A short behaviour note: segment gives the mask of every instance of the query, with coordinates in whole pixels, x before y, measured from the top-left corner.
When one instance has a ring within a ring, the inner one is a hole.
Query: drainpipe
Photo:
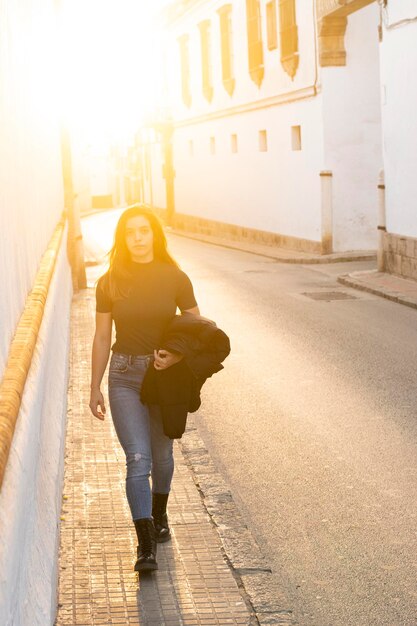
[[[321,245],[322,247],[321,254],[331,254],[333,251],[333,217],[332,194],[332,171],[326,170],[320,171],[321,185]]]
[[[377,262],[378,272],[385,272],[384,250],[383,249],[384,238],[386,230],[386,219],[385,196],[385,181],[384,170],[380,170],[378,178],[378,228],[378,239]]]

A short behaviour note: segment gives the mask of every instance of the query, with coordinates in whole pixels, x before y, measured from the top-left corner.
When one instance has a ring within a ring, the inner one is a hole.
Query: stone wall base
[[[411,278],[417,281],[417,239],[409,237],[397,235],[392,233],[384,233],[383,242],[383,249],[384,267],[385,271],[406,278]]]
[[[185,214],[175,213],[170,225],[174,228],[180,230],[214,236],[236,241],[244,241],[257,243],[261,243],[285,249],[318,254],[323,254],[322,243],[314,241],[246,227],[234,225]],[[158,214],[165,219],[165,210],[158,210]]]

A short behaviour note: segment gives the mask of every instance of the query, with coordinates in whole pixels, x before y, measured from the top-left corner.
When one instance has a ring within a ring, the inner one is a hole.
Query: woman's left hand
[[[154,350],[154,359],[155,357],[154,365],[155,369],[159,370],[163,370],[179,362],[184,356],[180,354],[175,354],[163,349],[158,350]]]

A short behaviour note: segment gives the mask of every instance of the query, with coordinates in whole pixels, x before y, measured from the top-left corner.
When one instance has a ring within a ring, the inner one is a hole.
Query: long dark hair
[[[168,251],[166,238],[161,221],[149,206],[139,203],[128,207],[121,215],[118,221],[115,232],[113,245],[108,254],[109,264],[108,271],[104,274],[103,289],[114,300],[127,297],[129,290],[128,288],[129,280],[132,276],[129,268],[131,259],[129,251],[126,244],[125,234],[127,221],[132,217],[143,216],[149,221],[153,234],[153,251],[154,259],[179,267],[177,262],[173,258]]]

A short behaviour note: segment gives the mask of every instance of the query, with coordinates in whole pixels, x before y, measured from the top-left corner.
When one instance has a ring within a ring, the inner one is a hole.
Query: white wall
[[[417,91],[417,77],[416,73],[417,61],[417,20],[401,25],[397,24],[401,20],[409,20],[417,17],[417,5],[415,0],[403,0],[399,3],[389,2],[388,7],[384,12],[384,29],[381,50],[382,114],[384,141],[384,154],[386,197],[386,218],[387,230],[392,233],[417,238],[416,204],[417,192],[417,118],[416,113]]]
[[[58,92],[59,86],[55,34],[55,0],[0,0],[0,286],[0,379],[3,374],[12,339],[44,254],[64,208]],[[58,527],[60,514],[65,433],[70,308],[72,287],[64,237],[59,255],[33,360],[28,376],[0,496],[0,623],[4,626],[46,626],[53,623],[56,605]]]
[[[232,5],[232,40],[234,60],[235,90],[232,96],[227,93],[222,83],[221,64],[220,26],[217,9],[225,4],[224,0],[215,0],[200,3],[177,22],[173,24],[167,44],[169,52],[166,56],[168,64],[169,93],[175,119],[179,120],[233,107],[301,89],[314,84],[315,80],[314,12],[312,0],[298,0],[296,5],[299,40],[300,63],[293,81],[284,71],[280,62],[280,49],[267,50],[266,0],[261,0],[261,24],[263,41],[265,70],[262,84],[260,88],[249,77],[248,66],[246,11],[246,2],[242,0],[233,0]],[[200,35],[197,24],[204,19],[211,19],[211,63],[214,91],[211,103],[207,102],[202,93]],[[177,38],[184,34],[189,34],[190,69],[192,104],[189,110],[182,102],[179,48]],[[278,6],[277,7],[278,30],[279,29]]]
[[[39,263],[64,208],[59,123],[56,96],[56,68],[53,63],[56,56],[50,53],[54,45],[53,36],[56,30],[54,19],[54,0],[0,0],[0,231],[1,235],[0,256],[0,283],[1,287],[0,310],[0,377],[3,372],[11,340],[38,269]]]
[[[166,208],[166,190],[165,179],[163,176],[163,168],[164,162],[163,147],[161,143],[155,139],[150,146],[150,153],[151,165],[150,170],[148,173],[148,178],[145,178],[145,201],[150,202],[150,188],[152,185],[152,194],[153,206],[157,208]]]
[[[174,117],[177,123],[174,140],[176,210],[181,213],[314,241],[321,240],[320,180],[319,175],[323,160],[322,120],[320,97],[299,98],[301,89],[313,94],[317,76],[313,2],[309,0],[297,0],[300,62],[294,81],[286,74],[280,63],[280,49],[267,50],[266,0],[261,1],[261,19],[264,47],[264,80],[259,89],[251,79],[248,70],[246,2],[234,0],[232,12],[232,37],[234,62],[235,90],[232,97],[225,91],[221,76],[221,54],[218,9],[225,2],[219,1],[199,3],[173,25],[167,45],[169,87]],[[214,91],[213,101],[209,104],[202,95],[200,39],[197,23],[204,19],[211,19],[212,80]],[[191,70],[192,106],[187,110],[182,101],[178,37],[185,33],[190,35],[189,51]],[[301,125],[302,151],[293,151],[291,147],[291,126]],[[259,130],[267,130],[268,152],[259,152]],[[232,133],[238,137],[238,153],[232,154],[230,145]],[[210,136],[216,140],[216,155],[210,154]],[[270,99],[282,97],[282,103],[271,106]],[[193,141],[194,155],[190,154],[189,141]],[[217,119],[208,117],[211,113],[221,114]],[[279,31],[279,14],[277,5],[277,27]]]
[[[33,360],[26,383],[0,496],[0,623],[4,626],[46,626],[53,623],[56,609],[57,565],[64,456],[68,373],[70,308],[72,289],[70,272],[66,255],[65,234],[48,296],[44,315]]]
[[[379,48],[377,28],[379,20],[379,9],[376,3],[349,15],[345,39],[347,62],[345,67],[323,67],[321,73],[323,108],[324,150],[324,168],[333,171],[333,201],[334,247],[336,251],[355,249],[375,249],[377,244],[377,225],[378,215],[377,194],[378,174],[382,166],[379,67]]]
[[[321,239],[320,210],[320,183],[319,172],[322,159],[321,112],[319,99],[315,98],[225,118],[207,123],[179,128],[175,134],[176,204],[178,212],[199,216],[224,222],[316,241]],[[302,151],[291,151],[291,128],[295,125],[301,125]],[[259,152],[259,130],[267,130],[268,152]],[[231,134],[237,134],[238,153],[231,153]],[[217,154],[210,154],[210,136],[215,138]],[[194,155],[189,155],[189,141],[193,141]]]
[[[90,171],[90,187],[92,196],[98,196],[111,194],[113,191],[113,182],[110,157],[108,153],[103,154],[91,154],[89,159]]]
[[[401,2],[395,2],[395,0],[390,0],[383,12],[384,18],[384,26],[390,29],[400,26],[399,22],[405,20],[415,20],[417,16],[415,0],[401,0]]]
[[[320,170],[331,170],[333,174],[333,242],[335,251],[377,248],[377,182],[382,163],[378,25],[380,8],[376,2],[350,15],[345,37],[347,66],[317,68],[316,53],[314,4],[312,0],[298,0],[296,4],[300,62],[294,81],[286,74],[280,63],[280,49],[268,51],[266,28],[266,0],[261,1],[261,21],[263,34],[265,71],[262,86],[258,88],[249,77],[247,56],[246,2],[235,0],[232,11],[234,60],[236,87],[231,98],[222,85],[218,9],[224,2],[216,1],[199,3],[173,24],[168,43],[168,76],[174,115],[177,125],[175,134],[176,208],[178,212],[313,241],[321,241]],[[201,60],[198,22],[204,19],[212,20],[212,62],[214,97],[210,104],[204,99],[201,87]],[[180,65],[177,37],[189,33],[192,104],[189,109],[182,103]],[[290,141],[291,126],[301,125],[302,151],[292,151]],[[260,153],[258,147],[258,132],[261,128],[268,131],[268,152]],[[232,133],[238,134],[239,152],[231,155],[229,138]],[[209,143],[211,135],[216,141],[216,155],[210,155]],[[319,95],[299,98],[307,93],[313,94],[317,85]],[[189,154],[189,141],[193,143],[194,155]]]
[[[88,145],[82,144],[76,141],[75,137],[71,137],[71,149],[72,167],[73,185],[74,193],[76,194],[75,201],[78,205],[76,208],[78,214],[91,211],[92,202],[91,193],[91,162],[90,149]]]
[[[111,175],[111,171],[109,158],[106,154],[105,156],[95,156],[91,157],[90,162],[91,174],[90,183],[91,195],[94,196],[107,195],[113,193],[113,180]]]

